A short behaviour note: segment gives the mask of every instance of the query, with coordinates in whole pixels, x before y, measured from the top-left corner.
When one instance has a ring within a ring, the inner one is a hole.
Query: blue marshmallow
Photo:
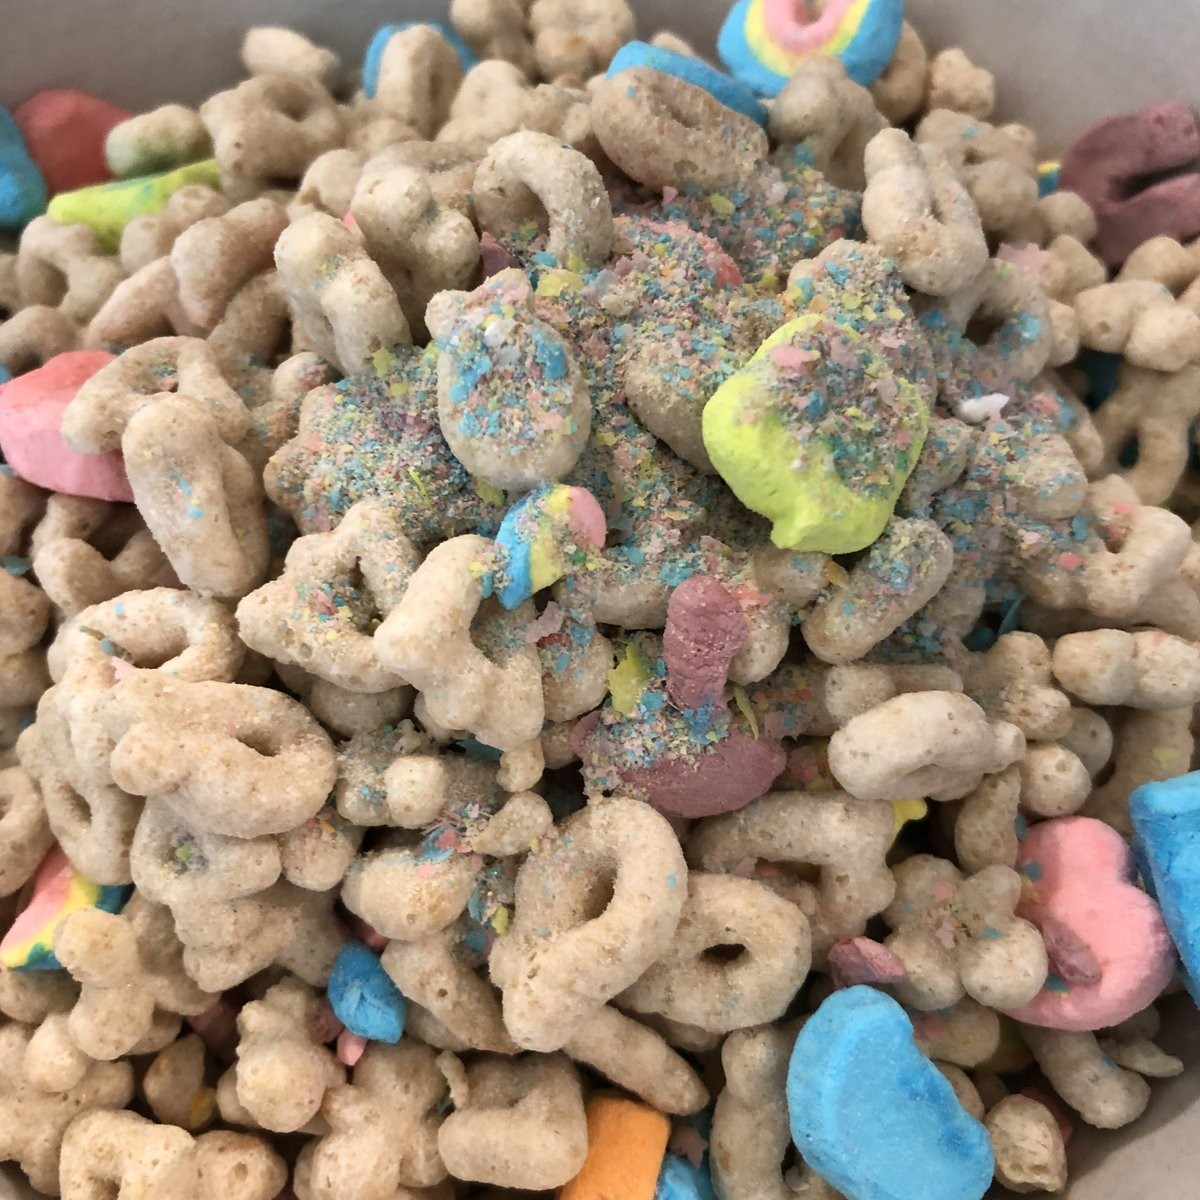
[[[22,229],[30,220],[44,212],[48,202],[48,193],[42,174],[30,156],[23,136],[11,113],[0,105],[0,230],[16,232]]]
[[[833,993],[804,1025],[793,1049],[786,1086],[792,1137],[805,1161],[839,1191],[858,1200],[980,1200],[991,1185],[995,1162],[986,1128],[963,1109],[948,1081],[917,1048],[909,1018],[899,1004],[884,993],[859,985]]]
[[[383,26],[375,33],[367,47],[362,68],[362,86],[364,94],[369,100],[375,98],[382,59],[387,45],[393,35],[405,29],[421,24],[429,25],[438,31],[454,50],[464,71],[469,71],[478,61],[466,43],[451,26],[436,21],[422,22],[409,21]]]
[[[752,91],[737,80],[699,59],[654,46],[645,42],[636,40],[627,43],[619,49],[609,65],[607,76],[612,77],[624,70],[639,67],[649,68],[675,77],[706,91],[722,104],[765,127],[768,119],[768,111],[758,100]]]
[[[1129,809],[1134,831],[1134,852],[1145,883],[1157,899],[1164,920],[1182,959],[1184,981],[1193,999],[1200,1006],[1200,771],[1169,780],[1144,784],[1133,791],[1129,798]]]
[[[694,1166],[687,1160],[677,1155],[667,1154],[664,1158],[656,1188],[654,1200],[717,1200],[707,1169]]]
[[[348,1030],[369,1040],[393,1044],[400,1042],[406,1019],[405,999],[382,967],[379,959],[371,949],[361,942],[351,941],[344,945],[334,965],[327,988],[328,998],[336,1016]]]

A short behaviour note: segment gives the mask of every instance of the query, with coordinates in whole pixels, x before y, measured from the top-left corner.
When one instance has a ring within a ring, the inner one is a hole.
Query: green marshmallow
[[[137,177],[94,185],[57,195],[49,203],[47,214],[61,224],[84,224],[92,228],[104,252],[116,253],[124,227],[137,215],[161,211],[174,193],[186,185],[201,184],[220,191],[220,172],[215,159],[184,165],[165,173]]]
[[[929,409],[916,385],[895,375],[888,364],[858,332],[816,313],[790,321],[766,339],[746,365],[727,379],[708,401],[703,414],[703,440],[716,469],[742,503],[773,522],[771,540],[780,548],[832,554],[852,553],[872,544],[885,528],[905,483],[917,463],[929,426]]]

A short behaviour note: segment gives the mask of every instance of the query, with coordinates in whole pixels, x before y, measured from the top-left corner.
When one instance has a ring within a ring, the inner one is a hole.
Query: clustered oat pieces
[[[121,189],[76,201],[77,224],[37,215],[0,260],[0,367],[59,396],[48,453],[74,457],[79,496],[0,473],[0,1153],[50,1195],[378,1200],[485,1185],[592,1197],[617,1140],[650,1147],[648,1183],[664,1200],[841,1195],[916,1196],[844,1181],[836,1131],[806,1127],[794,1098],[857,1072],[885,1109],[904,1083],[962,1143],[940,1166],[892,1145],[893,1173],[919,1162],[949,1200],[976,1199],[991,1178],[1022,1192],[1066,1186],[1067,1105],[1089,1124],[1115,1129],[1143,1112],[1151,1079],[1182,1069],[1153,1043],[1175,961],[1156,905],[1130,881],[1128,792],[1190,769],[1200,680],[1200,497],[1189,465],[1200,365],[1197,248],[1158,236],[1135,250],[1115,276],[1089,249],[1097,221],[1072,192],[1039,196],[1036,135],[1021,125],[990,125],[996,81],[957,49],[930,56],[906,23],[888,68],[868,90],[826,57],[804,63],[757,121],[668,34],[647,63],[604,73],[634,28],[625,0],[454,0],[453,25],[381,30],[352,94],[335,55],[287,29],[251,29],[242,52],[249,79],[194,109],[172,104],[113,126],[102,151],[117,178],[159,172],[160,204],[121,208]],[[851,1018],[902,1040],[894,1076],[875,1052],[840,1059]],[[1101,917],[1082,915],[1080,880],[1102,893]],[[656,1139],[655,1112],[674,1120],[667,1151]],[[118,495],[94,495],[101,460]],[[64,382],[62,356],[92,355]]]

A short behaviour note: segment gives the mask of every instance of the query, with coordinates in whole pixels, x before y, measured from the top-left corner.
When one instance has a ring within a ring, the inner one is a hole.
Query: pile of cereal
[[[249,78],[203,103],[133,115],[78,91],[43,91],[0,121],[0,680],[0,1159],[64,1200],[431,1200],[559,1190],[565,1200],[978,1200],[995,1182],[1021,1192],[1064,1189],[1072,1124],[1123,1127],[1182,1064],[1156,1045],[1159,997],[1200,985],[1200,776],[1190,776],[1200,660],[1200,487],[1192,463],[1200,394],[1200,212],[1197,176],[1160,174],[1200,156],[1196,119],[1178,104],[1104,121],[1048,165],[1030,128],[991,124],[995,80],[957,48],[929,56],[897,0],[833,1],[809,24],[776,0],[741,0],[721,36],[722,72],[668,32],[637,42],[627,0],[452,0],[450,23],[385,26],[351,80],[333,53],[284,28],[251,28],[241,51]]]

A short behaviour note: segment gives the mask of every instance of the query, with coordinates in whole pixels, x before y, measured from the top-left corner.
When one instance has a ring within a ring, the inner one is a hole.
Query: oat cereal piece
[[[196,111],[184,105],[171,103],[129,118],[112,127],[105,140],[104,151],[106,163],[113,174],[119,178],[156,173],[208,158],[211,153],[211,144],[208,132]]]
[[[1117,1066],[1103,1054],[1098,1045],[1095,1034],[1088,1032],[1072,1032],[1022,1025],[1021,1034],[1055,1091],[1091,1125],[1104,1129],[1122,1128],[1140,1116],[1150,1101],[1150,1087],[1138,1073]]]
[[[639,978],[669,945],[685,901],[687,872],[676,838],[665,820],[637,801],[615,798],[594,803],[561,826],[570,835],[551,839],[524,861],[517,875],[516,917],[510,933],[493,947],[490,972],[504,994],[505,1023],[518,1042],[548,1050],[567,1043],[578,1021]],[[612,880],[613,898],[595,915],[593,891],[605,880]],[[601,946],[611,947],[608,960],[598,955]],[[548,937],[539,932],[544,927],[551,929]]]
[[[795,1037],[794,1023],[734,1031],[726,1038],[720,1054],[726,1082],[714,1108],[710,1148],[710,1168],[715,1191],[722,1200],[746,1200],[753,1195],[768,1200],[784,1200],[793,1193],[784,1177],[782,1165],[791,1140],[785,1091],[788,1062]]]
[[[463,67],[455,50],[436,27],[426,24],[412,24],[390,35],[380,58],[374,96],[377,104],[397,119],[416,130],[422,138],[432,138],[449,115],[451,103],[463,79]]]
[[[18,764],[0,769],[0,896],[8,896],[18,892],[33,875],[45,854],[54,843],[40,796],[33,780]]]
[[[1012,1007],[1030,1000],[1044,985],[1049,964],[1040,934],[1032,925],[1012,915],[1021,894],[1021,877],[1010,866],[991,865],[966,879],[953,863],[927,855],[915,855],[892,869],[897,883],[896,898],[882,915],[893,931],[884,944],[905,963],[905,978],[894,986],[897,996],[906,1005],[926,1011],[947,1009],[965,994],[990,1007]]]
[[[263,197],[235,206],[222,215],[196,221],[178,235],[169,254],[179,283],[179,303],[187,318],[201,329],[212,330],[217,324],[233,296],[250,278],[273,265],[273,246],[287,225],[287,217],[283,209],[271,199]]]
[[[869,89],[881,113],[890,122],[897,125],[904,124],[923,107],[927,90],[928,68],[928,55],[920,35],[912,25],[904,21],[891,63]]]
[[[990,1110],[985,1120],[996,1159],[996,1178],[1004,1187],[1020,1192],[1060,1192],[1067,1184],[1067,1163],[1064,1139],[1053,1113],[1037,1101],[1022,1095],[1009,1095]]]
[[[289,549],[282,575],[242,599],[237,610],[238,627],[246,644],[279,662],[294,664],[342,688],[357,692],[377,693],[394,689],[405,680],[381,667],[371,635],[401,600],[419,557],[393,514],[377,501],[362,501],[351,509],[336,530],[299,539]]]
[[[503,1024],[499,999],[492,985],[472,969],[471,959],[463,953],[466,937],[479,930],[464,929],[461,923],[419,941],[411,942],[392,940],[384,949],[381,960],[385,970],[408,1000],[411,1026],[414,1006],[423,1010],[424,1018],[418,1014],[417,1023],[436,1024],[444,1045],[448,1037],[451,1048],[484,1050],[502,1054],[516,1054],[518,1048]]]
[[[235,599],[247,593],[262,581],[268,567],[269,544],[262,504],[261,487],[249,462],[222,439],[219,423],[188,398],[162,400],[133,414],[120,441],[135,497],[157,543],[162,547],[178,579],[203,594]]]
[[[707,1105],[709,1097],[708,1090],[687,1060],[674,1052],[661,1034],[607,1004],[584,1021],[562,1049],[569,1057],[592,1068],[661,1112],[685,1115],[697,1112]]]
[[[1012,631],[1001,636],[985,654],[967,661],[963,673],[966,692],[992,719],[1006,721],[1017,726],[1028,740],[1055,741],[1068,732],[1072,719],[1070,699],[1053,685],[1051,651],[1037,635]]]
[[[982,121],[990,117],[995,105],[995,79],[991,72],[974,64],[960,47],[946,49],[933,56],[929,62],[926,105],[929,110],[946,109],[965,114]]]
[[[89,1066],[83,1079],[74,1087],[62,1093],[45,1093],[26,1082],[21,1065],[32,1031],[27,1027],[13,1022],[0,1028],[0,1130],[0,1161],[15,1161],[37,1189],[48,1194],[59,1194],[59,1159],[65,1132],[74,1119],[95,1110],[119,1109],[132,1100],[134,1093],[133,1071],[128,1063],[95,1062]]]
[[[529,9],[528,26],[533,39],[534,58],[539,72],[546,79],[568,76],[585,79],[605,69],[618,49],[632,38],[635,32],[635,15],[626,0],[534,0]]]
[[[602,266],[611,253],[613,234],[609,199],[599,172],[585,156],[567,149],[548,135],[527,131],[504,138],[493,144],[477,171],[474,182],[474,200],[480,224],[501,239],[527,221],[545,217],[549,225],[546,249],[561,264],[575,270]]]
[[[10,318],[0,323],[0,366],[11,375],[17,375],[44,365],[58,355],[77,348],[81,340],[81,331],[77,324],[58,309],[42,305],[32,305],[22,309]]]
[[[414,1039],[406,1038],[397,1046],[372,1043],[353,1069],[351,1082],[327,1090],[321,1111],[330,1131],[304,1148],[295,1169],[296,1194],[303,1200],[366,1200],[406,1193],[408,1189],[437,1187],[448,1174],[438,1151],[438,1131],[443,1119],[439,1109],[448,1088],[431,1049]]]
[[[515,268],[493,276],[472,293],[443,293],[432,302],[425,316],[438,349],[438,410],[442,434],[453,452],[472,475],[491,487],[523,491],[560,478],[574,467],[586,445],[591,426],[591,405],[585,379],[567,343],[550,327],[537,318],[529,281]]]
[[[322,997],[295,977],[286,977],[266,991],[262,999],[247,1003],[238,1015],[239,1039],[235,1075],[237,1101],[259,1126],[279,1133],[303,1129],[316,1115],[328,1090],[344,1083],[344,1072],[331,1051],[322,1045],[321,1013]]]
[[[298,703],[275,691],[228,683],[175,681],[157,672],[135,672],[114,687],[104,721],[116,742],[112,758],[113,778],[130,792],[162,799],[196,829],[245,838],[291,830],[320,809],[335,780],[334,750],[326,734]]]
[[[659,190],[667,186],[681,190],[689,186],[714,191],[744,183],[758,164],[768,156],[766,131],[748,118],[727,108],[703,89],[649,68],[633,68],[598,83],[593,90],[591,108],[595,132],[610,159],[636,181]]]
[[[450,18],[454,27],[481,60],[504,60],[515,65],[526,75],[532,77],[535,71],[532,43],[526,27],[527,0],[450,0]]]
[[[921,794],[935,800],[958,799],[977,787],[983,776],[1000,771],[1023,756],[1025,738],[1015,726],[1003,721],[989,722],[983,710],[966,697],[952,693],[923,692],[899,696],[854,719],[834,735],[830,745],[830,765],[837,780],[859,799],[898,799]],[[891,753],[879,753],[885,745]]]
[[[940,149],[969,193],[979,212],[982,227],[987,234],[995,234],[1021,227],[1034,211],[1038,198],[1036,152],[1007,132],[947,107],[934,106],[917,127],[914,137],[918,145],[930,144]]]
[[[310,79],[327,88],[332,88],[341,62],[333,51],[315,44],[301,34],[289,28],[272,26],[254,26],[247,30],[241,45],[241,59],[250,76],[281,75]]]
[[[420,691],[432,716],[447,729],[468,729],[482,742],[503,751],[514,751],[540,734],[544,714],[540,683],[540,666],[535,648],[524,641],[523,629],[533,615],[530,601],[505,615],[495,600],[484,600],[484,577],[492,545],[484,538],[462,535],[435,548],[413,574],[401,602],[375,632],[375,647],[380,662]],[[493,629],[492,658],[481,648],[487,624]],[[521,630],[520,642],[512,635]]]
[[[864,166],[867,184],[863,197],[863,224],[870,238],[895,260],[906,283],[922,293],[937,296],[952,295],[978,276],[986,264],[987,249],[977,210],[967,190],[959,183],[947,158],[933,146],[919,146],[900,130],[882,130],[867,144]]]
[[[470,1103],[447,1116],[438,1131],[438,1150],[448,1170],[454,1178],[536,1190],[561,1186],[577,1175],[587,1154],[587,1128],[579,1079],[573,1064],[563,1055],[536,1055],[517,1060],[486,1058],[473,1062],[468,1070]]]
[[[130,882],[129,849],[140,810],[139,801],[115,786],[105,774],[94,774],[82,768],[70,742],[70,729],[56,705],[62,694],[50,688],[39,703],[38,720],[22,732],[16,746],[21,765],[37,783],[52,832],[69,859],[88,878],[100,884],[116,885]]]
[[[82,1114],[71,1123],[63,1138],[59,1183],[64,1200],[87,1200],[108,1190],[112,1195],[139,1195],[155,1200],[195,1194],[196,1176],[195,1143],[188,1133],[172,1125],[158,1125],[132,1112],[99,1110]]]
[[[1064,687],[1087,705],[1120,705],[1141,709],[1168,709],[1194,705],[1200,698],[1200,650],[1191,642],[1155,631],[1144,631],[1133,634],[1113,629],[1068,635],[1057,642],[1054,651],[1054,673]]]
[[[1144,504],[1164,504],[1186,472],[1188,439],[1187,430],[1200,413],[1200,368],[1188,365],[1175,374],[1165,374],[1125,364],[1121,369],[1118,389],[1095,414],[1096,425],[1106,445],[1105,470],[1118,470]],[[1138,447],[1137,461],[1130,467],[1119,469],[1118,458],[1131,441]]]
[[[214,1120],[216,1108],[215,1090],[205,1085],[205,1045],[197,1034],[188,1034],[158,1052],[142,1080],[141,1090],[155,1117],[160,1123],[175,1125],[193,1134],[202,1130]]]
[[[312,213],[292,223],[275,244],[275,261],[295,316],[316,351],[347,373],[361,371],[377,352],[411,342],[409,329],[396,295],[377,265],[368,257],[360,239],[338,219],[323,213]]]
[[[893,806],[881,801],[855,801],[842,792],[773,792],[738,812],[704,819],[691,834],[686,847],[690,864],[704,871],[743,875],[767,884],[798,906],[808,919],[812,934],[814,958],[819,964],[834,941],[863,934],[868,919],[884,910],[894,897],[895,883],[883,859],[896,833]],[[806,867],[818,867],[816,881],[812,881]]]
[[[175,936],[169,910],[134,897],[119,916],[90,908],[72,913],[58,925],[54,937],[54,955],[82,986],[81,996],[67,1019],[71,1038],[83,1053],[93,1059],[113,1061],[133,1051],[157,1050],[174,1039],[180,1026],[176,1014],[203,1013],[215,997],[199,988],[183,970],[181,946]]]
[[[245,434],[249,419],[244,403],[228,385],[206,344],[197,338],[159,338],[126,351],[86,381],[68,407],[63,420],[63,436],[72,447],[86,453],[96,454],[118,449],[131,417],[143,409],[186,396],[199,411],[212,415],[221,436],[232,444]]]
[[[104,254],[94,234],[86,225],[62,226],[48,217],[38,217],[27,225],[21,235],[16,264],[16,277],[23,307],[37,305],[55,308],[64,316],[80,325],[85,325],[100,309],[125,274],[121,266],[111,255]]]
[[[1103,284],[1079,293],[1073,298],[1082,344],[1089,349],[1121,354],[1134,366],[1166,372],[1177,372],[1200,357],[1200,315],[1175,300],[1167,288],[1154,281],[1136,279]]]
[[[1125,836],[1132,833],[1128,809],[1128,797],[1134,789],[1144,783],[1170,779],[1189,771],[1194,751],[1190,711],[1187,707],[1170,710],[1148,711],[1130,710],[1116,715],[1112,727],[1112,773],[1104,782],[1094,787],[1082,810],[1083,814],[1103,820]]]
[[[197,221],[222,215],[229,210],[230,204],[219,192],[202,185],[190,185],[175,192],[160,213],[142,214],[133,218],[123,230],[118,255],[125,271],[131,276],[162,257],[168,256],[176,238]]]
[[[769,1022],[781,1017],[802,985],[812,957],[807,920],[798,918],[793,906],[759,882],[720,875],[691,872],[688,882],[688,898],[670,950],[619,997],[621,1005],[639,1012],[653,1012],[716,1032]],[[708,952],[716,945],[739,947],[741,952],[727,962],[713,961]]]
[[[313,157],[340,144],[341,122],[333,100],[321,84],[312,79],[286,75],[258,75],[229,90],[215,94],[200,106],[199,114],[213,141],[213,153],[221,171],[223,191],[234,201],[248,199],[273,182],[298,180]]]
[[[944,584],[952,569],[953,551],[951,543],[932,522],[893,517],[870,548],[866,557],[852,568],[846,586],[832,590],[812,607],[802,624],[802,634],[810,650],[822,661],[837,664],[859,660],[928,602]]]

